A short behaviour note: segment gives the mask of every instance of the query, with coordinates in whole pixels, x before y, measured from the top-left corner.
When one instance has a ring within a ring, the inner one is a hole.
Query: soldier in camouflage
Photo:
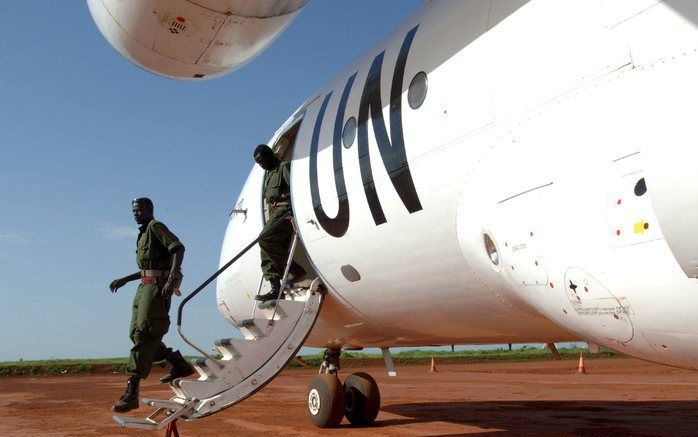
[[[256,148],[253,155],[256,163],[266,171],[264,179],[263,192],[264,200],[268,209],[268,219],[261,233],[263,234],[291,210],[290,181],[290,164],[278,158],[269,146],[262,144]],[[283,275],[289,254],[289,248],[294,230],[291,220],[284,220],[272,233],[263,236],[259,242],[261,257],[261,266],[265,279],[270,282],[271,288],[270,292],[255,297],[256,300],[265,301],[276,299],[279,295],[280,282]],[[288,281],[290,283],[302,280],[306,273],[304,269],[294,261],[290,267]]]
[[[147,198],[137,198],[132,203],[132,209],[135,221],[140,225],[137,241],[136,260],[140,271],[111,282],[109,288],[113,293],[130,281],[140,280],[133,304],[129,336],[133,343],[126,371],[129,376],[125,393],[112,407],[113,412],[126,412],[138,407],[139,380],[147,377],[154,362],[166,360],[173,366],[170,373],[160,378],[160,382],[169,382],[174,379],[191,375],[194,371],[191,365],[184,359],[179,351],[173,351],[162,342],[162,338],[167,332],[170,324],[169,315],[172,293],[178,293],[182,278],[181,269],[185,248],[176,236],[161,222],[154,219],[152,201]]]

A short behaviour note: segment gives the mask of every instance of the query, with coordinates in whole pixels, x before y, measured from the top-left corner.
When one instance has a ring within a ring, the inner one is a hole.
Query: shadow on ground
[[[467,436],[556,436],[601,437],[611,436],[638,437],[685,437],[698,435],[698,401],[591,401],[518,401],[412,403],[383,406],[382,411],[400,415],[404,418],[376,422],[376,427],[443,422],[467,425],[488,430]]]

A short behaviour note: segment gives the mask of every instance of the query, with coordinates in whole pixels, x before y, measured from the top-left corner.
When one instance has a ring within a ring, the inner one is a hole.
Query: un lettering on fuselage
[[[369,146],[368,121],[370,120],[381,159],[396,192],[410,214],[423,209],[415,186],[407,159],[402,124],[402,90],[406,63],[411,46],[420,25],[417,25],[408,32],[403,40],[393,73],[391,84],[389,117],[390,121],[390,135],[388,135],[383,114],[380,83],[385,50],[378,54],[373,60],[364,84],[359,105],[358,122],[358,155],[361,177],[368,206],[375,224],[380,225],[387,222],[380,200],[377,194],[372,173]],[[358,72],[354,72],[347,80],[341,95],[334,123],[332,152],[335,187],[338,200],[338,211],[334,217],[329,217],[323,208],[319,190],[317,161],[320,133],[324,120],[327,107],[333,95],[333,90],[325,95],[315,121],[311,138],[309,170],[310,191],[313,208],[320,225],[329,234],[338,238],[346,234],[350,220],[350,209],[342,162],[342,135],[346,106]]]

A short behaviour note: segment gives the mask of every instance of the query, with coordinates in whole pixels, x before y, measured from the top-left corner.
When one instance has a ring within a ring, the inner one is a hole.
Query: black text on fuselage
[[[375,224],[380,225],[387,222],[384,212],[377,194],[372,173],[369,149],[368,122],[370,120],[382,161],[396,192],[409,213],[419,212],[422,208],[412,177],[406,155],[402,124],[402,88],[406,62],[415,35],[419,26],[418,24],[407,33],[401,46],[392,77],[390,99],[390,135],[388,135],[383,114],[380,84],[385,50],[374,58],[365,81],[359,105],[358,122],[358,154],[361,177],[368,205]],[[310,148],[309,175],[312,204],[319,223],[326,232],[335,237],[342,237],[348,229],[350,218],[350,211],[342,162],[342,132],[347,102],[358,73],[354,73],[348,79],[341,95],[335,120],[333,134],[333,165],[335,186],[338,199],[338,210],[335,217],[330,217],[325,213],[320,196],[318,183],[317,160],[320,133],[327,107],[333,93],[332,90],[324,97],[314,125]]]

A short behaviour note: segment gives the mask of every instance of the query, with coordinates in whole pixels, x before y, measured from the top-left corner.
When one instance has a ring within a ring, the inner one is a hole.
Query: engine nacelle
[[[308,0],[86,0],[94,21],[105,38],[122,55],[145,70],[170,78],[184,80],[202,80],[220,76],[241,67],[263,52],[286,28]]]

